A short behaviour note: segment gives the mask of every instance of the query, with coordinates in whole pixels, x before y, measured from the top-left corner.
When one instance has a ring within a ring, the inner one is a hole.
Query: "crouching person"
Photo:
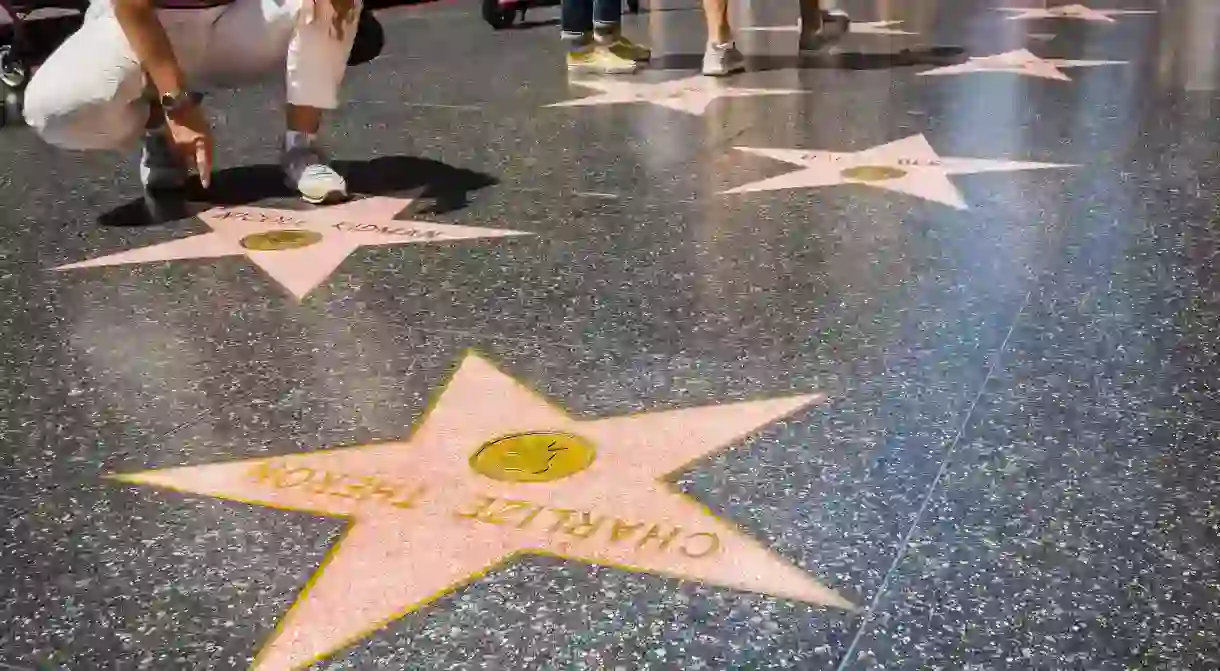
[[[283,72],[286,82],[285,132],[281,162],[287,183],[312,204],[345,200],[348,191],[344,179],[329,166],[316,140],[324,112],[338,106],[338,94],[356,32],[362,0],[94,0],[83,24],[36,72],[25,91],[25,120],[47,143],[71,150],[116,150],[139,140],[143,146],[138,172],[145,187],[151,190],[181,188],[193,171],[207,188],[211,177],[213,144],[201,93],[220,88],[237,88]]]

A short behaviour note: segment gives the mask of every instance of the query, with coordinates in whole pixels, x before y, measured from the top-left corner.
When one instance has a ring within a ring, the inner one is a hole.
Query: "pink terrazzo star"
[[[175,260],[204,259],[245,255],[299,300],[323,282],[351,253],[364,246],[434,243],[467,239],[530,235],[526,232],[395,219],[413,200],[373,196],[338,206],[303,211],[274,209],[249,206],[215,208],[197,215],[211,228],[212,232],[57,267],[60,271],[74,269],[137,264]],[[299,247],[269,251],[249,248],[251,237],[271,232],[292,232],[307,236],[314,241]]]
[[[855,152],[818,151],[778,148],[735,147],[740,151],[800,166],[799,170],[751,183],[728,190],[728,194],[819,187],[847,184],[859,184],[909,195],[961,209],[968,207],[960,191],[949,179],[950,175],[1072,167],[1058,164],[939,156],[922,133]]]
[[[737,442],[765,426],[822,399],[816,394],[589,420],[575,420],[475,355],[468,355],[409,440],[227,463],[177,468],[116,476],[123,481],[278,508],[348,518],[352,523],[256,658],[254,669],[280,671],[305,668],[522,553],[552,554],[585,562],[657,574],[844,609],[854,606],[798,567],[666,483],[670,475]],[[557,453],[567,448],[554,442],[538,455],[519,448],[506,453],[503,471],[530,481],[507,481],[478,470],[476,459],[490,445],[538,434],[573,437],[589,446],[586,458],[566,461],[565,470],[546,480]]]

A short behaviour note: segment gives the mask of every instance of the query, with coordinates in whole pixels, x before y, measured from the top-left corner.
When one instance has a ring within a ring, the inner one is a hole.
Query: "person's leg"
[[[561,0],[561,37],[566,46],[566,60],[568,69],[576,71],[591,71],[614,74],[629,73],[638,70],[638,65],[635,61],[614,53],[594,38],[595,23],[594,16],[596,11],[607,14],[607,10],[600,6],[595,10],[595,3],[599,0]]]
[[[285,116],[286,133],[282,163],[287,182],[299,191],[304,199],[314,203],[332,202],[347,199],[347,182],[329,165],[326,157],[320,149],[317,137],[323,114],[338,107],[340,87],[346,71],[347,63],[357,32],[362,5],[360,0],[306,0],[306,14],[303,26],[299,20],[287,53],[287,94]],[[312,1],[312,16],[307,15]]]
[[[46,142],[65,149],[84,151],[118,149],[135,141],[148,121],[149,109],[144,99],[144,74],[119,25],[109,12],[91,11],[88,19],[77,32],[66,40],[36,71],[25,91],[24,114],[27,124]]]
[[[286,66],[286,99],[283,167],[288,181],[308,201],[316,203],[337,201],[346,197],[346,182],[327,163],[318,146],[317,137],[324,113],[339,107],[339,92],[356,32],[361,8],[361,0],[237,0],[217,19],[208,44],[209,60],[206,77],[217,85],[236,86],[247,81],[263,78],[277,68]]]
[[[708,41],[703,60],[703,74],[710,76],[723,76],[744,70],[744,58],[735,46],[728,16],[728,0],[703,0],[703,8],[707,25]]]
[[[597,44],[604,47],[616,56],[628,60],[639,62],[644,62],[651,59],[651,50],[646,47],[634,43],[623,36],[621,28],[622,0],[594,0],[593,7],[593,26],[594,38]]]
[[[164,128],[164,117],[148,89],[145,75],[108,1],[100,0],[89,7],[83,27],[72,36],[38,69],[25,94],[25,119],[44,140],[59,147],[76,150],[96,150],[119,149],[140,137],[143,147],[139,167],[140,182],[148,189],[177,188],[185,184],[188,172],[176,154]],[[199,51],[190,44],[190,35],[201,31],[196,25],[209,24],[217,10],[203,10],[187,14],[178,13],[176,20],[166,21],[166,31],[176,51],[189,56],[181,61],[184,71],[191,77],[192,55]]]
[[[707,27],[708,42],[714,44],[726,44],[734,41],[728,15],[728,0],[703,0],[702,4]]]
[[[592,42],[593,18],[593,0],[561,0],[561,39],[571,48],[587,45]]]
[[[821,29],[822,23],[822,12],[820,0],[798,0],[800,7],[800,26],[802,34],[809,32],[816,32]]]
[[[801,10],[799,46],[800,51],[815,52],[826,49],[842,38],[850,30],[850,19],[846,13],[834,7],[833,0],[826,1],[816,0],[799,0]]]
[[[588,51],[592,49],[593,9],[592,0],[561,0],[561,38],[567,49],[569,56],[569,65],[572,65],[572,53]]]

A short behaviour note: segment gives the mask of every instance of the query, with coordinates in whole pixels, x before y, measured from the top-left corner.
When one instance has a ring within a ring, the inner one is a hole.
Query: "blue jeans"
[[[565,40],[582,40],[595,30],[595,23],[598,30],[617,27],[621,23],[622,0],[561,0],[561,30]]]

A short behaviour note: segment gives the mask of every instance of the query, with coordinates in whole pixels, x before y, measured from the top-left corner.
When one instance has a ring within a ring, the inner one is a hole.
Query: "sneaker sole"
[[[302,199],[307,203],[315,205],[330,205],[342,203],[348,201],[349,195],[343,192],[333,191],[320,198],[314,198],[302,194]]]
[[[619,54],[616,54],[619,58],[639,64],[649,62],[652,58],[651,51],[645,55],[631,56],[627,56]]]
[[[633,66],[623,66],[620,68],[611,68],[588,65],[570,64],[566,67],[569,71],[580,72],[586,72],[602,74],[634,74],[640,69],[638,63],[633,63]]]
[[[740,73],[745,72],[746,68],[744,64],[740,64],[723,70],[709,70],[705,69],[701,72],[704,76],[715,77],[724,77]]]
[[[803,54],[812,55],[823,54],[832,51],[842,39],[828,39],[820,42],[814,45],[798,43],[798,51]]]
[[[347,201],[349,197],[348,192],[333,190],[326,193],[319,197],[298,191],[300,197],[307,203],[314,205],[328,205],[341,203]],[[289,188],[297,190],[294,185],[288,184]]]
[[[833,47],[847,35],[851,32],[851,19],[845,14],[837,12],[823,12],[823,24],[819,30],[811,33],[801,35],[798,39],[798,51],[809,54],[821,53]],[[834,24],[834,30],[828,32],[825,26]]]

